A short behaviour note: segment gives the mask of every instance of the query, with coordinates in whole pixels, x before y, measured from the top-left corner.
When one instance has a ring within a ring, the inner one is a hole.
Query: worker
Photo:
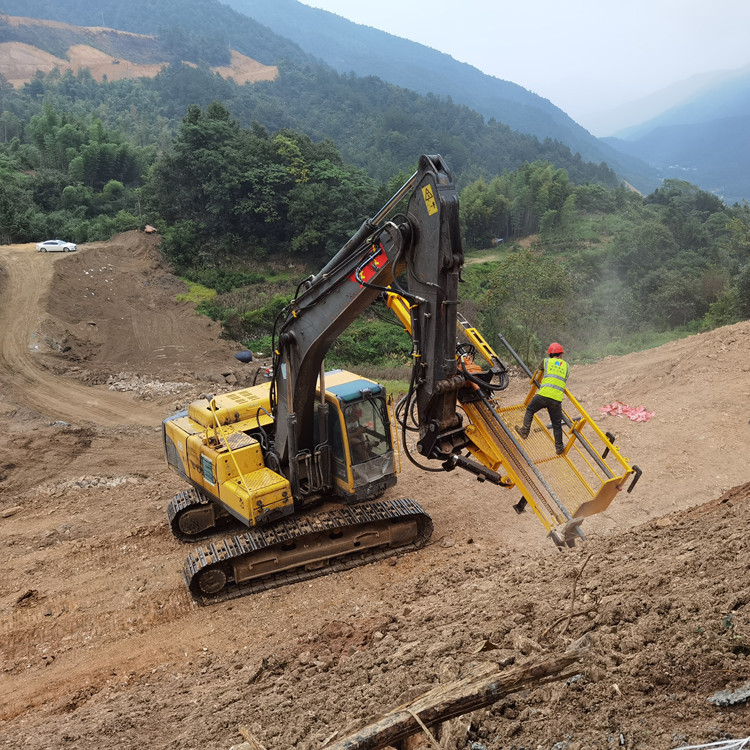
[[[560,456],[564,451],[562,424],[563,420],[562,402],[570,367],[568,363],[562,359],[564,352],[563,348],[558,342],[553,342],[547,349],[548,355],[538,367],[544,372],[539,389],[528,405],[525,412],[522,426],[516,425],[515,430],[525,440],[529,434],[534,414],[544,408],[547,409],[552,425],[556,454]]]
[[[360,419],[363,413],[361,408],[356,405],[347,409],[346,417],[352,462],[356,464],[369,460],[371,456],[370,446],[366,434],[366,427],[360,423]]]

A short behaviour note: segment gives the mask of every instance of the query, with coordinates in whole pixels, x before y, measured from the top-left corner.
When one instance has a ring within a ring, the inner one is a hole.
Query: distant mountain
[[[225,0],[229,6],[267,26],[280,35],[293,41],[306,52],[322,60],[341,73],[353,73],[359,76],[377,76],[385,81],[422,93],[448,97],[475,110],[488,119],[493,118],[520,132],[531,134],[542,140],[549,138],[558,140],[590,162],[604,162],[641,191],[649,192],[660,184],[654,170],[596,138],[551,102],[514,83],[490,76],[435,49],[365,26],[354,23],[338,15],[302,4],[296,0]]]
[[[257,21],[215,0],[133,0],[126,2],[103,0],[93,3],[88,0],[0,0],[0,12],[13,16],[58,21],[83,27],[103,27],[149,35],[157,35],[168,27],[180,27],[199,33],[205,40],[220,37],[225,47],[234,49],[266,65],[274,65],[281,60],[304,64],[316,59],[302,51],[295,43],[275,33]]]
[[[662,106],[659,113],[638,124],[623,129],[615,133],[613,137],[628,140],[633,140],[647,134],[658,127],[707,122],[748,113],[748,98],[750,94],[750,65],[737,70],[709,73],[675,84],[665,91],[654,95],[662,97],[672,91],[684,93],[667,107]]]
[[[627,138],[635,136],[642,125],[693,98],[702,94],[720,84],[727,76],[726,71],[718,72],[714,71],[695,75],[653,92],[644,97],[629,101],[609,110],[605,110],[589,116],[587,121],[594,126],[592,132],[601,133],[600,138],[605,137]]]
[[[659,170],[663,178],[679,177],[714,192],[729,203],[750,199],[750,74],[750,66],[714,80],[714,84],[655,118],[620,133],[617,137],[603,139],[614,147],[647,162]]]

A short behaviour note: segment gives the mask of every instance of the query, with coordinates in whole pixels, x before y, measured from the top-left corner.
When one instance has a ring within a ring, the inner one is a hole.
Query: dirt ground
[[[320,748],[335,732],[338,739],[412,696],[455,679],[478,661],[507,666],[558,653],[585,635],[592,648],[577,677],[514,695],[452,724],[451,748],[553,750],[674,748],[750,736],[750,705],[741,688],[750,686],[750,472],[749,459],[750,323],[743,323],[621,358],[573,368],[569,385],[593,416],[614,399],[656,412],[645,424],[602,414],[599,421],[644,475],[632,494],[622,493],[607,512],[583,523],[589,542],[558,552],[532,514],[512,511],[518,493],[478,483],[466,473],[423,474],[407,464],[391,496],[413,496],[433,515],[433,540],[422,552],[203,609],[191,600],[179,574],[187,549],[169,534],[165,504],[184,487],[163,461],[159,421],[197,396],[247,382],[252,373],[232,358],[237,345],[219,338],[219,328],[176,299],[184,287],[159,260],[157,237],[131,232],[69,254],[37,254],[33,245],[0,247],[0,516],[4,542],[0,558],[0,745],[15,748],[197,748],[225,750],[243,741],[238,728],[246,725],[266,748]],[[517,395],[527,387],[519,378],[510,387]]]

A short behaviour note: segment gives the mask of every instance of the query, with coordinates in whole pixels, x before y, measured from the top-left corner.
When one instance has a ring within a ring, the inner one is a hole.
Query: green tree
[[[211,244],[217,264],[226,254],[253,257],[275,252],[301,252],[321,259],[337,250],[371,210],[378,191],[374,183],[362,171],[346,165],[331,142],[314,143],[308,136],[286,129],[272,136],[263,128],[241,129],[222,104],[215,103],[205,109],[192,106],[182,123],[173,147],[156,162],[146,190],[150,205],[169,223],[190,220],[196,231],[196,243],[205,247]],[[221,240],[232,235],[232,242]]]
[[[467,185],[461,193],[461,221],[466,242],[471,247],[488,247],[495,238],[506,238],[510,219],[508,199],[502,194],[500,181],[496,179],[489,183],[481,179]]]
[[[750,319],[750,263],[746,263],[740,270],[738,275],[736,284],[737,294],[737,310],[741,319]]]
[[[729,233],[729,246],[731,251],[737,256],[744,259],[750,259],[750,226],[739,216],[734,216],[729,221],[726,228]]]
[[[65,208],[72,211],[78,208],[83,207],[87,208],[93,204],[93,195],[91,189],[79,184],[77,185],[68,185],[63,189],[61,197],[61,205]]]
[[[613,243],[613,258],[620,273],[627,279],[635,280],[665,263],[679,249],[669,228],[655,218],[617,234]]]
[[[462,191],[462,221],[468,243],[487,247],[491,238],[496,237],[507,239],[537,233],[543,227],[548,232],[560,222],[561,213],[572,191],[566,170],[556,169],[548,162],[537,161],[523,165],[513,172],[507,172],[487,184],[482,178],[470,184]],[[566,216],[575,205],[569,202]]]
[[[22,175],[9,169],[7,164],[2,164],[5,160],[0,157],[0,243],[5,244],[29,238],[29,227],[27,221],[28,206],[31,201],[31,192],[28,185],[28,180]]]
[[[708,310],[708,304],[701,296],[697,275],[665,267],[650,271],[636,286],[636,294],[644,321],[663,331],[687,325],[691,321],[702,317]]]
[[[504,258],[490,277],[488,299],[495,322],[496,332],[502,332],[525,360],[531,364],[536,364],[535,359],[543,353],[545,341],[559,338],[568,320],[570,310],[569,301],[573,293],[573,280],[566,268],[559,260],[530,249],[517,249]]]

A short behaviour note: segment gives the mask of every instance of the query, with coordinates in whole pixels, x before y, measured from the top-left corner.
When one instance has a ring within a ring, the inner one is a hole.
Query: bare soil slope
[[[56,69],[60,72],[88,69],[94,79],[100,81],[106,79],[110,81],[144,77],[153,78],[169,64],[162,58],[152,59],[158,51],[157,38],[103,27],[80,27],[54,21],[8,16],[0,13],[0,19],[10,27],[24,29],[30,41],[38,34],[49,34],[60,40],[67,40],[68,47],[64,57],[58,57],[24,41],[0,41],[0,72],[16,89],[32,80],[37,71],[48,73]],[[278,67],[264,65],[232,49],[230,65],[211,68],[224,78],[232,78],[239,84],[274,80],[278,75]]]
[[[574,368],[570,386],[592,413],[615,399],[656,412],[648,424],[602,415],[600,423],[645,473],[632,495],[622,494],[608,512],[583,524],[591,541],[573,550],[556,551],[533,516],[512,512],[517,493],[479,484],[466,474],[423,474],[407,465],[393,494],[415,497],[435,519],[433,542],[420,553],[206,609],[193,604],[179,574],[186,549],[168,533],[164,506],[183,485],[166,470],[161,453],[159,420],[195,396],[250,377],[234,368],[234,345],[220,339],[217,327],[174,298],[183,286],[161,262],[154,237],[132,233],[84,246],[74,255],[38,254],[32,246],[0,246],[0,405],[5,437],[0,443],[0,520],[3,532],[0,589],[0,745],[31,748],[226,748],[240,741],[238,725],[249,725],[268,748],[316,748],[420,691],[453,679],[474,662],[516,663],[557,650],[586,634],[593,651],[579,678],[517,695],[455,727],[457,749],[476,741],[490,748],[667,748],[750,735],[750,705],[738,695],[719,706],[707,700],[719,689],[736,690],[750,681],[750,488],[748,403],[750,323],[744,323],[638,354]],[[486,640],[499,648],[479,651]]]

